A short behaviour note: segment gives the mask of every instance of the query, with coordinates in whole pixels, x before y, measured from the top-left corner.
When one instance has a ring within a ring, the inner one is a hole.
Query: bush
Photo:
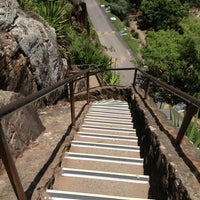
[[[131,31],[132,38],[133,37],[137,39],[139,38],[139,36],[138,32],[136,32],[133,28]]]
[[[119,1],[115,1],[110,3],[111,11],[113,14],[117,15],[120,19],[121,20],[123,21],[125,18],[128,12],[129,5],[127,1],[123,0],[117,0]]]

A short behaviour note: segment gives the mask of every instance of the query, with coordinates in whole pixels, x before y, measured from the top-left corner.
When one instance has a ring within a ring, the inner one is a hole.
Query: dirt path
[[[146,36],[146,31],[141,31],[143,30],[138,29],[137,21],[135,21],[131,20],[130,23],[130,27],[134,29],[139,35],[139,39],[142,45],[143,43],[144,45]]]

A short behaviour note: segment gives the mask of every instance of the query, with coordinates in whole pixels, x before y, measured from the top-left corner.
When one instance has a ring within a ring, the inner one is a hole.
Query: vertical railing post
[[[72,126],[75,126],[75,110],[74,95],[74,83],[72,80],[69,84],[70,88],[70,98],[71,112],[71,120]]]
[[[191,104],[188,107],[188,109],[184,118],[182,122],[182,124],[177,135],[176,142],[176,144],[180,144],[183,138],[190,123],[193,117],[196,113],[198,109],[196,108],[198,107],[196,107]]]
[[[144,99],[148,99],[149,90],[150,86],[150,79],[147,79],[147,81],[145,91]]]
[[[22,184],[19,177],[16,167],[14,162],[5,137],[1,123],[1,120],[0,122],[0,156],[2,160],[6,170],[11,183],[18,200],[26,200],[26,196],[22,186]]]
[[[135,87],[137,74],[137,69],[135,69],[134,77],[133,82],[133,87]]]
[[[90,72],[88,70],[87,75],[87,81],[86,79],[87,83],[87,104],[89,104],[90,100],[89,92],[90,86],[90,81],[89,80],[90,76]]]

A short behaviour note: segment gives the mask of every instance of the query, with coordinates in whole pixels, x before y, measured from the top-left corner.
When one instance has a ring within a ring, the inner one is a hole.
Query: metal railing
[[[45,96],[59,89],[69,83],[70,91],[71,116],[71,122],[73,127],[75,124],[75,116],[74,95],[74,83],[76,79],[81,77],[82,76],[86,77],[87,81],[87,103],[89,103],[89,69],[86,70],[83,70],[79,72],[64,80],[59,81],[55,85],[47,87],[35,93],[23,98],[21,98],[4,106],[0,109],[0,157],[2,160],[13,188],[15,193],[18,200],[25,200],[27,199],[24,191],[14,162],[5,137],[2,126],[1,121],[4,117],[18,110],[31,104]]]
[[[86,69],[88,70],[82,70],[78,72],[74,73],[68,78],[64,80],[58,81],[55,85],[47,87],[37,92],[26,97],[22,98],[0,108],[0,121],[4,117],[34,102],[51,93],[68,84],[70,88],[70,94],[71,116],[71,123],[74,127],[75,123],[74,85],[75,81],[79,80],[86,77],[86,83],[87,103],[89,103],[89,77],[92,75],[96,75],[103,72],[100,70],[92,70]],[[180,144],[188,126],[192,118],[196,112],[199,107],[200,109],[200,100],[187,94],[187,93],[181,91],[167,84],[152,76],[140,69],[136,68],[116,68],[114,69],[110,69],[106,70],[116,71],[129,70],[135,72],[133,80],[133,87],[135,87],[137,75],[140,74],[147,78],[147,83],[146,85],[144,99],[148,98],[149,89],[151,81],[168,91],[174,95],[179,97],[189,103],[189,106],[186,114],[184,118],[176,139],[177,144]],[[9,150],[8,144],[5,137],[1,123],[0,124],[0,157],[3,162],[11,183],[18,200],[26,200],[26,196],[24,191],[15,165]]]

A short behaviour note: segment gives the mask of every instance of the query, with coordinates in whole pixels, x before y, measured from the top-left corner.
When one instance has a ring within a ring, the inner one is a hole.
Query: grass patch
[[[120,19],[115,15],[111,13],[108,13],[109,19],[111,17],[115,17],[116,19],[117,20],[112,20],[112,22],[118,31],[120,31],[123,27],[124,29],[124,26]]]
[[[137,56],[136,55],[138,54],[139,42],[137,40],[133,39],[128,35],[124,35],[123,37],[125,41],[133,53],[133,55]]]

